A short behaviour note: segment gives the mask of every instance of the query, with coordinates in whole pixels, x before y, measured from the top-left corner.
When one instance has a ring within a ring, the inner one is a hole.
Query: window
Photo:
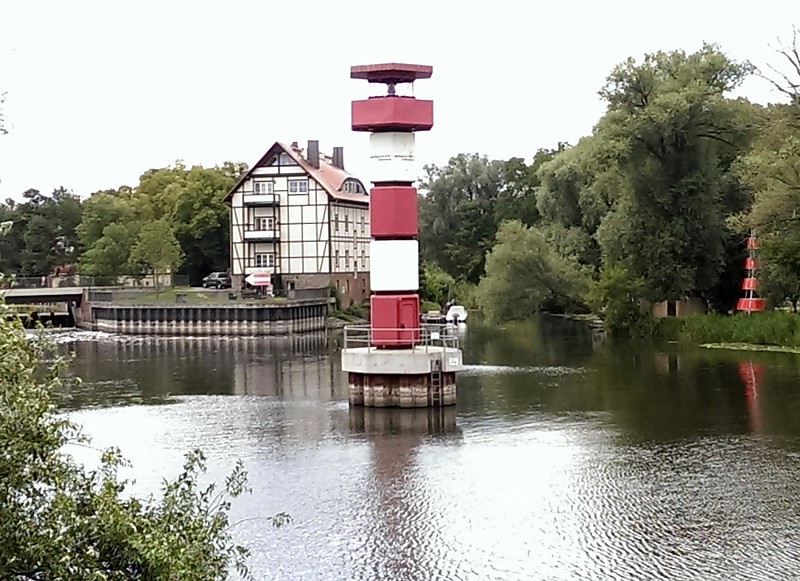
[[[274,253],[256,253],[254,256],[254,263],[256,267],[263,268],[270,268],[274,267]]]
[[[362,234],[365,233],[365,217],[363,214],[360,218],[360,231]]]
[[[348,180],[343,184],[342,188],[343,192],[355,194],[362,193],[362,188],[358,182],[352,180]]]
[[[362,249],[361,252],[361,259],[362,269],[366,269],[366,253],[364,249]]]
[[[304,180],[289,180],[288,185],[290,194],[303,194],[308,193],[308,179]]]
[[[336,214],[335,212],[334,223],[334,228],[335,232],[338,232],[339,230],[339,216],[338,211]]]
[[[350,256],[349,250],[346,249],[345,252],[345,268],[347,269],[349,268]]]
[[[335,266],[337,269],[340,265],[340,254],[339,250],[336,250],[335,253]]]
[[[347,232],[349,231],[349,215],[347,214],[345,214],[344,219],[344,231]]]
[[[285,153],[281,153],[278,159],[279,166],[293,166],[297,165],[292,157]]]
[[[254,194],[259,195],[272,194],[274,191],[274,185],[272,181],[254,181],[253,186],[253,190]]]
[[[255,219],[254,229],[258,231],[269,231],[274,230],[274,217],[259,217]]]

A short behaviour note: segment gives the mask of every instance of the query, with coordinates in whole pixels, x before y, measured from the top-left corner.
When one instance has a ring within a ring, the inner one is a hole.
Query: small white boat
[[[468,314],[467,310],[463,306],[459,305],[454,305],[450,307],[445,315],[446,322],[456,325],[462,324],[466,321]]]

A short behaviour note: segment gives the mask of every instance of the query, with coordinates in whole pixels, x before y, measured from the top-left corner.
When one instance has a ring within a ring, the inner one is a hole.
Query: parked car
[[[231,280],[229,276],[226,272],[213,272],[202,279],[202,284],[203,288],[214,288],[218,289],[231,287]]]

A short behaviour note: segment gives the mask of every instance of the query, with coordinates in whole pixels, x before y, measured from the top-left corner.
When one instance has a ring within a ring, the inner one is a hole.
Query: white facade
[[[331,157],[319,156],[317,163],[305,158],[299,148],[276,143],[229,193],[226,199],[231,208],[231,272],[235,289],[248,274],[270,272],[278,285],[287,288],[320,288],[337,282],[334,278],[337,274],[366,279],[359,285],[346,284],[347,292],[367,289],[366,280],[369,270],[369,197],[362,183],[332,163]]]

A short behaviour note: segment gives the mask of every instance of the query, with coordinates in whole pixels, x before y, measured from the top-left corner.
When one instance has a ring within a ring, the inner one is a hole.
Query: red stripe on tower
[[[397,96],[395,90],[397,84],[430,78],[432,74],[431,66],[392,63],[351,67],[351,78],[387,85],[387,95],[351,102],[352,130],[370,132],[370,153],[373,188],[370,193],[370,263],[372,345],[380,347],[410,348],[418,341],[419,313],[419,289],[417,193],[413,185],[415,178],[415,131],[429,131],[433,125],[433,102],[408,96]]]

